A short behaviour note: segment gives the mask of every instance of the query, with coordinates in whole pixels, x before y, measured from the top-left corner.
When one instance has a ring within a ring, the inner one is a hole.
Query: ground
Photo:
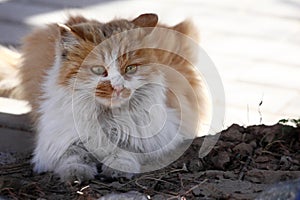
[[[228,128],[233,122],[241,125],[258,124],[272,124],[281,118],[292,118],[299,117],[300,99],[299,80],[300,64],[299,54],[300,48],[299,32],[300,4],[299,0],[224,0],[220,1],[206,0],[168,0],[162,1],[140,0],[125,0],[119,1],[97,0],[88,1],[76,0],[71,1],[51,0],[0,0],[0,44],[19,48],[23,37],[33,28],[54,22],[64,22],[68,13],[79,14],[105,22],[117,17],[133,18],[142,13],[154,12],[158,14],[161,22],[171,25],[178,23],[183,19],[192,17],[200,31],[201,45],[214,62],[223,82],[226,99],[226,114],[224,124]],[[188,199],[253,199],[271,185],[280,181],[299,179],[299,128],[281,125],[243,127],[235,125],[222,132],[217,144],[205,158],[199,158],[199,149],[204,138],[197,138],[184,156],[167,168],[148,174],[141,175],[130,181],[120,180],[105,183],[97,180],[81,185],[63,185],[50,173],[38,175],[32,173],[29,161],[33,135],[30,131],[30,123],[23,114],[28,113],[30,109],[24,108],[26,103],[0,97],[0,195],[14,199],[34,199],[38,197],[50,199],[94,199],[111,192],[122,193],[133,190],[148,195],[153,199],[173,198],[184,197]],[[17,154],[3,152],[8,149],[17,151]],[[282,191],[277,187],[290,191],[283,186],[276,186],[275,191]],[[288,187],[296,183],[284,185]]]
[[[1,196],[13,199],[35,199],[39,198],[54,199],[97,199],[107,194],[114,193],[124,193],[138,197],[134,199],[251,199],[255,199],[275,183],[291,180],[297,180],[290,184],[289,189],[281,190],[276,189],[279,196],[286,195],[284,199],[300,191],[299,185],[300,171],[300,127],[285,125],[281,123],[271,126],[259,125],[244,127],[234,124],[227,129],[214,136],[196,138],[186,152],[176,161],[167,167],[157,171],[138,175],[131,180],[119,179],[107,181],[96,179],[82,185],[61,183],[52,173],[34,174],[30,162],[30,154],[14,156],[19,158],[10,163],[2,163],[0,167],[0,191]],[[206,156],[199,158],[199,152],[204,140],[218,138],[216,145]],[[103,199],[119,199],[108,197]]]

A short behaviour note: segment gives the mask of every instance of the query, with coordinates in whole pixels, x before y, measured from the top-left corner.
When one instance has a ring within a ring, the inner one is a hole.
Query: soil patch
[[[2,154],[2,157],[10,157],[11,162],[0,162],[0,197],[7,197],[10,199],[35,199],[39,198],[52,199],[97,199],[105,195],[112,193],[122,193],[139,194],[141,199],[246,199],[254,199],[261,193],[272,185],[279,182],[300,178],[300,128],[279,124],[268,126],[263,125],[244,127],[235,124],[220,133],[218,141],[211,151],[205,157],[199,156],[199,151],[205,138],[206,137],[196,138],[188,149],[180,159],[163,169],[149,173],[141,174],[135,177],[131,180],[117,179],[110,182],[104,182],[98,179],[89,182],[82,185],[68,185],[59,182],[57,178],[50,173],[40,174],[33,174],[30,162],[30,155],[13,155],[14,159],[7,155]],[[115,199],[107,196],[107,199]],[[147,195],[142,198],[141,194]]]

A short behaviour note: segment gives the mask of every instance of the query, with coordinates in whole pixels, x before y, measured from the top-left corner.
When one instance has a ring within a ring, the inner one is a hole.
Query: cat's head
[[[66,24],[59,27],[61,35],[60,48],[61,66],[60,70],[59,83],[64,86],[87,95],[91,94],[95,97],[96,101],[107,107],[119,107],[126,103],[135,96],[155,95],[159,95],[164,92],[165,82],[165,76],[162,72],[160,65],[170,65],[173,59],[178,65],[181,61],[172,56],[172,53],[148,48],[150,46],[155,47],[156,43],[169,40],[163,34],[156,39],[152,34],[153,28],[158,27],[170,29],[186,34],[193,35],[188,22],[183,22],[173,27],[168,27],[158,24],[158,17],[154,14],[143,14],[133,20],[116,20],[106,23],[102,23],[92,20],[88,20],[82,17],[76,17],[70,18]],[[180,41],[168,41],[176,48],[181,47]],[[147,93],[147,90],[156,90],[157,93]]]

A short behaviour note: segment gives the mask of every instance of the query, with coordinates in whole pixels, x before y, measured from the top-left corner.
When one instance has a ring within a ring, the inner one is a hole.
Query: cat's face
[[[114,21],[110,23],[104,24],[89,21],[81,23],[72,27],[72,32],[65,30],[62,37],[63,44],[62,53],[62,64],[59,81],[63,85],[81,93],[87,95],[93,95],[96,101],[105,106],[113,108],[121,106],[128,103],[133,97],[137,97],[147,93],[144,91],[152,84],[157,84],[163,86],[164,79],[156,64],[157,59],[150,49],[133,49],[132,47],[143,43],[148,33],[144,31],[139,31],[130,35],[126,35],[126,31],[136,28],[139,21],[144,19],[136,19],[131,22],[126,20]],[[148,22],[148,26],[154,26],[157,22],[156,15],[151,16],[145,16],[152,19]],[[124,35],[117,35],[122,32]]]
[[[156,65],[149,60],[147,51],[139,51],[129,52],[119,56],[112,55],[112,52],[105,52],[100,46],[99,50],[97,47],[83,62],[76,77],[77,84],[76,82],[75,88],[81,88],[84,90],[88,91],[95,96],[95,100],[103,105],[114,108],[115,107],[119,107],[130,102],[129,100],[138,95],[144,94],[149,84],[158,84],[163,85],[163,78]]]

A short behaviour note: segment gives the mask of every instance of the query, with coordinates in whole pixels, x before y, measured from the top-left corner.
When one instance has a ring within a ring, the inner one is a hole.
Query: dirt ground
[[[203,142],[204,138],[196,138],[190,147],[180,159],[163,169],[153,172],[139,175],[131,180],[120,179],[108,181],[102,181],[97,179],[81,185],[67,185],[59,182],[57,178],[50,173],[47,173],[38,175],[33,173],[30,163],[30,155],[17,155],[18,159],[12,163],[2,163],[0,166],[0,198],[19,199],[97,199],[105,195],[112,193],[125,193],[138,194],[141,196],[131,199],[246,199],[254,199],[273,184],[284,181],[300,179],[300,126],[296,127],[280,124],[269,126],[263,125],[244,127],[235,124],[221,132],[217,143],[207,156],[199,159],[199,150]],[[105,199],[125,199],[121,197],[115,198],[108,197]]]

